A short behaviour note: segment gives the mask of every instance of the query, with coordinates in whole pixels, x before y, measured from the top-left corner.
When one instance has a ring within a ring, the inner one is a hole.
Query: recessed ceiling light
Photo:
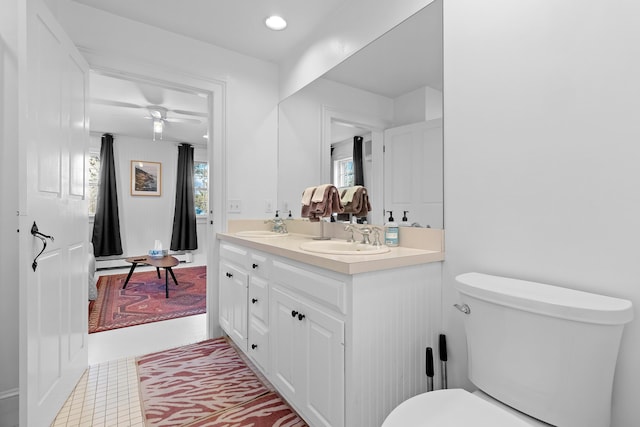
[[[272,15],[265,20],[265,25],[269,28],[276,31],[282,30],[286,28],[287,24],[287,22],[281,17],[276,15]]]

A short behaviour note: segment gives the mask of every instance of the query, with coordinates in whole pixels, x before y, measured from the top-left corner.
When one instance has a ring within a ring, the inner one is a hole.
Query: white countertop
[[[337,272],[350,275],[422,264],[443,261],[445,252],[401,247],[390,247],[390,251],[382,254],[362,255],[335,255],[310,252],[299,248],[303,242],[313,241],[313,235],[290,233],[282,237],[257,238],[240,237],[232,233],[217,233],[217,239],[241,245],[268,253]]]

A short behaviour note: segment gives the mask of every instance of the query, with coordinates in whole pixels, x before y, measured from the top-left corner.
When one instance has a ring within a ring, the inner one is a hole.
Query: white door
[[[441,119],[427,121],[398,127],[385,130],[384,139],[384,207],[386,211],[393,211],[393,216],[396,222],[401,222],[403,211],[408,211],[407,217],[410,223],[417,222],[424,227],[428,225],[434,228],[443,228],[443,179],[442,158],[443,146],[442,123]]]
[[[309,420],[316,425],[339,427],[344,426],[344,392],[345,388],[344,377],[344,322],[331,316],[327,313],[305,304],[300,307],[302,318],[299,322],[304,331],[303,336],[304,355],[302,359],[304,364],[306,382],[305,403]]]
[[[248,286],[249,277],[246,272],[226,262],[220,262],[220,277],[221,319],[221,325],[238,346],[246,351],[247,347],[248,315],[247,310]]]
[[[276,287],[272,287],[270,291],[270,305],[269,309],[270,319],[270,334],[271,368],[272,380],[277,388],[287,399],[297,402],[301,401],[304,388],[303,384],[304,380],[304,355],[302,351],[304,339],[302,335],[305,331],[300,327],[298,318],[300,302]]]
[[[87,247],[88,241],[87,208],[84,192],[85,170],[85,154],[89,136],[87,108],[88,90],[88,66],[41,0],[20,1],[19,90],[19,136],[20,152],[18,184],[20,189],[20,245],[19,249],[20,265],[20,426],[45,426],[51,423],[87,367],[88,277]],[[30,233],[34,222],[41,233],[53,237],[44,239],[47,248],[40,254],[34,271],[34,258],[44,246],[42,241]]]

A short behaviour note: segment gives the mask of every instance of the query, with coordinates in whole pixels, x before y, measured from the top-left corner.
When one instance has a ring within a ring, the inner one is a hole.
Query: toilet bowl
[[[470,427],[549,427],[550,425],[527,416],[498,402],[481,392],[471,393],[462,389],[446,389],[417,395],[401,403],[385,420],[381,427]]]

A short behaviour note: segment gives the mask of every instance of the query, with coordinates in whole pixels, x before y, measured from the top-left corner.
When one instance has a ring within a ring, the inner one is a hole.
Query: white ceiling
[[[258,58],[277,63],[302,42],[333,13],[349,0],[193,0],[179,2],[171,0],[72,0],[78,3]],[[423,86],[430,86],[442,91],[442,3],[436,1],[330,71],[323,77],[392,98]],[[163,140],[204,144],[206,131],[206,100],[202,96],[148,83],[134,82],[94,73],[91,80],[91,128],[93,132],[107,132],[147,139],[152,135],[152,120],[148,119],[150,106],[159,105],[166,108],[169,121],[163,134]],[[271,14],[280,14],[290,22],[286,30],[277,32],[264,27],[264,19]]]
[[[136,21],[254,57],[277,63],[300,43],[305,41],[316,28],[324,22],[327,17],[345,4],[349,0],[190,0],[186,1],[166,0],[73,0],[76,2]],[[286,31],[273,31],[266,28],[263,21],[272,14],[279,14],[289,22]]]

